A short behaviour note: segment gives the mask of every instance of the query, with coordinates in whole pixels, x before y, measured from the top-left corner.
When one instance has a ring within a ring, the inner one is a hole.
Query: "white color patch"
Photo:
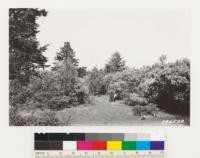
[[[63,141],[63,150],[76,150],[77,149],[77,145],[76,141]]]

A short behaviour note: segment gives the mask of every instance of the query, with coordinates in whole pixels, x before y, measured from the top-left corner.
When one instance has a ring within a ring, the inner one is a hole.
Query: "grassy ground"
[[[82,105],[77,107],[65,109],[61,111],[57,111],[56,114],[61,123],[61,125],[75,125],[73,126],[80,125],[163,125],[167,126],[178,125],[187,125],[188,123],[188,119],[186,118],[176,116],[168,114],[164,112],[160,112],[158,113],[158,117],[148,116],[145,120],[141,120],[141,116],[134,116],[132,111],[132,107],[126,105],[119,101],[113,102],[109,102],[108,96],[101,96],[99,97],[92,97],[91,100],[91,104],[86,105]],[[184,123],[182,123],[172,122],[175,120],[184,120]]]
[[[90,98],[91,102],[90,104],[80,105],[76,107],[67,108],[59,111],[54,111],[54,112],[56,116],[55,116],[58,120],[58,125],[61,126],[66,126],[70,125],[73,126],[84,125],[88,126],[93,125],[93,126],[98,125],[112,125],[121,126],[125,125],[129,126],[133,125],[136,126],[144,126],[142,125],[150,126],[154,125],[165,126],[178,126],[189,125],[189,118],[184,118],[186,117],[172,115],[165,112],[161,111],[158,112],[157,117],[150,116],[146,116],[146,119],[142,120],[141,121],[141,116],[135,116],[133,113],[132,109],[133,107],[126,105],[121,101],[109,102],[109,100],[108,96],[91,96]],[[51,110],[49,109],[35,109],[33,110],[28,109],[24,110],[20,110],[20,115],[23,117],[29,116],[33,116],[38,119],[47,115],[47,113],[51,112]],[[185,121],[181,123],[177,121],[179,121]]]

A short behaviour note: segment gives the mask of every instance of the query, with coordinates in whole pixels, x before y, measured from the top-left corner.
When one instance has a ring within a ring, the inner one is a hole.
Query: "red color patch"
[[[96,142],[92,142],[92,150],[107,150],[107,142],[105,141],[94,141]]]

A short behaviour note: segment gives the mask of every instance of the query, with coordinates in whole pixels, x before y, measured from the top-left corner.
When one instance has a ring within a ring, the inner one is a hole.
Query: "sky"
[[[188,9],[178,9],[88,9],[66,10],[46,9],[49,14],[45,17],[40,17],[37,21],[39,25],[39,31],[37,37],[41,44],[42,45],[49,44],[48,49],[44,54],[48,59],[48,64],[53,64],[56,54],[64,44],[64,42],[70,42],[72,49],[76,52],[76,56],[79,60],[79,65],[88,67],[89,70],[95,66],[102,69],[113,53],[117,51],[121,54],[125,61],[127,66],[132,67],[140,67],[144,65],[150,65],[158,61],[159,56],[163,54],[167,55],[168,62],[172,62],[177,59],[186,58],[190,58],[190,13]]]

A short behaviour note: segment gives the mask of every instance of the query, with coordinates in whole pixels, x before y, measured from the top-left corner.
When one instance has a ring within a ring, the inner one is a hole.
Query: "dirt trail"
[[[158,118],[149,118],[145,120],[141,120],[141,117],[137,116],[134,116],[132,112],[132,107],[126,105],[119,101],[113,102],[109,102],[108,96],[102,96],[98,97],[93,97],[92,99],[92,103],[87,105],[82,105],[77,107],[65,109],[57,112],[57,115],[59,119],[62,123],[62,125],[148,125],[148,123],[150,123],[149,125],[161,125],[161,121],[164,119]]]

